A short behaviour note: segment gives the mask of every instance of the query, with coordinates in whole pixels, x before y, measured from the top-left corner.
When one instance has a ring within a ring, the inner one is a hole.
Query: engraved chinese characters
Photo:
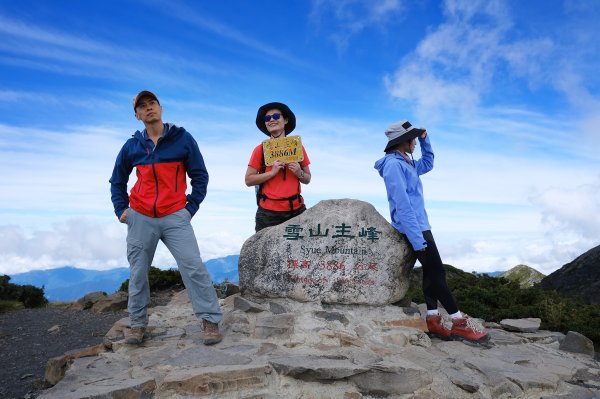
[[[342,199],[322,201],[302,214],[279,225],[261,231],[247,240],[241,251],[239,265],[240,284],[243,291],[271,297],[285,297],[305,301],[320,301],[328,303],[359,304],[377,305],[396,302],[403,297],[408,287],[408,276],[415,260],[404,238],[368,203],[356,200]]]

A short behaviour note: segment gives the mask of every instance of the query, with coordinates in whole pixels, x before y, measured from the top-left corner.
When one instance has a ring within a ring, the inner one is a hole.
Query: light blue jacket
[[[399,154],[395,153],[387,154],[376,162],[374,167],[383,178],[385,183],[393,227],[401,233],[406,235],[414,250],[417,251],[427,247],[422,232],[431,229],[425,208],[422,183],[419,176],[428,172],[433,168],[434,156],[428,135],[424,139],[419,138],[422,155],[421,159],[415,161],[414,166],[408,162]]]

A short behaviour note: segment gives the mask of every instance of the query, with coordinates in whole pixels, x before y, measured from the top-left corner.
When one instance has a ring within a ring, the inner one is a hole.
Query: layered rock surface
[[[189,398],[193,397],[263,399],[288,398],[294,399],[359,398],[591,398],[600,396],[600,366],[591,356],[558,350],[563,335],[543,331],[513,333],[499,329],[490,330],[493,346],[489,349],[453,341],[447,342],[429,338],[422,330],[426,328],[417,307],[322,304],[318,302],[301,302],[284,298],[270,298],[233,295],[221,301],[225,317],[222,328],[225,333],[224,341],[209,348],[201,344],[200,324],[193,314],[186,292],[182,290],[168,305],[152,309],[147,340],[140,347],[124,345],[122,338],[128,319],[119,321],[106,336],[106,351],[90,353],[87,357],[71,357],[65,361],[66,375],[52,388],[42,394],[39,398]]]

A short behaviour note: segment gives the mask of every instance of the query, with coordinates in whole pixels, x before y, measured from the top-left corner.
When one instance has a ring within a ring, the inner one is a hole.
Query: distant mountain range
[[[549,290],[553,289],[566,296],[576,299],[582,299],[585,303],[600,304],[600,246],[592,249],[548,276],[547,277],[533,269],[524,265],[518,265],[505,272],[495,272],[485,273],[492,277],[502,276],[526,286],[540,282],[543,289]],[[44,287],[45,296],[51,301],[75,301],[91,291],[102,291],[108,293],[114,293],[129,276],[129,269],[125,267],[102,271],[96,270],[90,270],[69,266],[47,270],[37,270],[29,272],[11,275],[11,283],[23,285],[29,284],[38,287]],[[216,284],[225,280],[235,283],[239,283],[238,266],[239,255],[232,255],[210,260],[204,263]],[[466,273],[458,269],[448,268],[448,279],[454,278],[452,275]],[[416,284],[420,284],[421,275],[413,273],[412,279]]]
[[[45,270],[38,270],[11,275],[11,283],[22,285],[32,285],[38,287],[43,287],[46,298],[50,301],[73,301],[79,299],[89,292],[100,291],[110,294],[116,292],[124,281],[129,278],[129,268],[124,267],[101,271],[97,270],[90,270],[69,266]],[[215,284],[227,280],[235,283],[239,282],[238,269],[238,261],[239,255],[232,255],[221,258],[214,259],[204,262]]]

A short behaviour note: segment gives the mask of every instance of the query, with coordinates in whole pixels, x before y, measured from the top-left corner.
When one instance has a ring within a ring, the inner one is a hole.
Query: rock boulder
[[[248,239],[242,247],[239,260],[240,285],[242,292],[269,297],[289,298],[302,301],[320,301],[325,303],[379,305],[394,303],[403,298],[409,286],[408,277],[416,259],[405,238],[394,229],[372,205],[362,201],[347,199],[321,201],[300,215],[281,224],[260,231]]]

